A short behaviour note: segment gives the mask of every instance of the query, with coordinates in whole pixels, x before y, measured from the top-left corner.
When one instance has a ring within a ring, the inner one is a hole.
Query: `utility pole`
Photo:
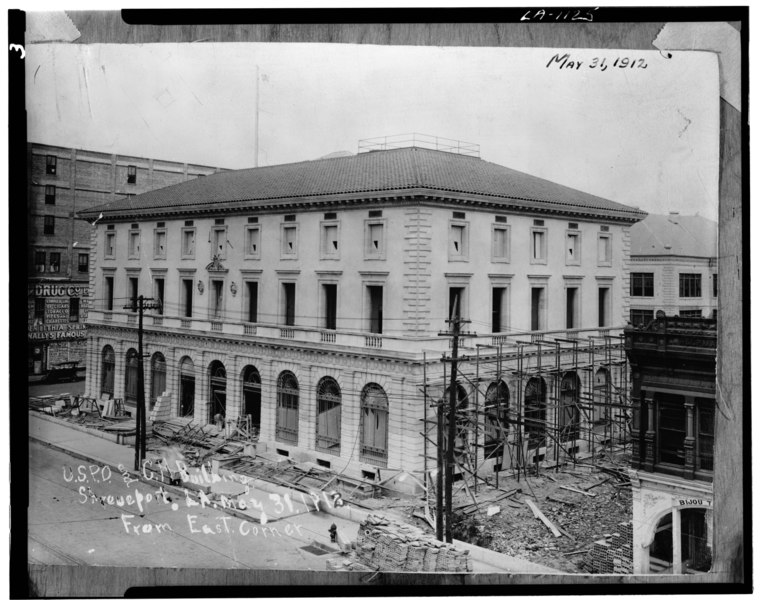
[[[455,454],[454,450],[456,435],[457,383],[457,372],[459,340],[462,335],[472,336],[475,334],[465,334],[461,332],[461,325],[471,322],[460,317],[459,296],[456,296],[453,303],[450,319],[446,321],[450,326],[449,331],[438,335],[451,337],[453,350],[451,360],[449,395],[448,427],[445,478],[445,486],[444,510],[446,514],[445,531],[445,541],[452,544],[452,489],[454,481]],[[441,419],[439,430],[443,429]]]
[[[133,304],[124,307],[134,311],[136,307],[138,311],[138,378],[136,428],[134,467],[136,471],[140,470],[142,462],[146,454],[146,416],[144,380],[143,351],[143,313],[144,309],[156,309],[161,307],[161,303],[153,301],[153,298],[144,298],[141,294],[137,299],[137,307]]]

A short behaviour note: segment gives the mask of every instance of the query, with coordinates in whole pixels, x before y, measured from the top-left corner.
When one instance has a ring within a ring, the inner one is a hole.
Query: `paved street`
[[[316,555],[302,548],[315,540],[329,545],[328,527],[336,518],[320,513],[302,514],[272,522],[266,527],[254,522],[241,520],[209,507],[187,507],[185,499],[178,492],[171,492],[165,501],[156,497],[157,486],[134,482],[126,485],[120,472],[88,464],[62,452],[35,442],[30,442],[29,561],[46,564],[75,564],[127,566],[308,569],[325,570],[327,558],[337,558],[334,554]],[[126,504],[120,507],[115,502],[124,497]],[[98,498],[94,502],[87,488]],[[345,527],[357,525],[346,522]]]
[[[84,376],[81,380],[74,382],[60,382],[49,384],[30,382],[28,390],[29,396],[37,397],[47,395],[69,394],[78,395],[84,394],[85,386]]]

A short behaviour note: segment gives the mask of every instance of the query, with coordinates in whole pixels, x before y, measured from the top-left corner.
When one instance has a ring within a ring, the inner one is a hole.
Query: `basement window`
[[[278,448],[276,451],[277,454],[283,456],[288,457],[290,456],[290,452],[286,450]]]
[[[331,468],[331,462],[323,459],[316,459],[316,463],[320,466],[329,469]]]
[[[368,471],[364,470],[361,471],[361,472],[363,479],[373,481],[375,481],[376,477],[376,476],[375,472]]]

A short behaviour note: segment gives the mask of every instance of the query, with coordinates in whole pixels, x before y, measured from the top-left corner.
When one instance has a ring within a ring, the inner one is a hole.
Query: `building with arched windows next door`
[[[715,319],[668,317],[661,313],[643,329],[625,329],[626,351],[632,369],[633,443],[630,477],[633,489],[633,564],[635,573],[669,572],[674,573],[708,572],[712,564],[712,528],[714,453],[714,427],[716,395],[715,374],[717,332]]]
[[[447,320],[457,316],[468,321],[458,347],[456,446],[464,473],[488,472],[566,461],[628,438],[627,375],[621,332],[627,314],[629,227],[646,213],[467,155],[413,146],[290,164],[221,173],[128,198],[80,214],[93,223],[90,288],[93,300],[88,317],[87,395],[123,397],[128,411],[136,404],[137,296],[152,297],[161,307],[144,314],[145,390],[151,404],[164,392],[171,400],[171,414],[205,423],[246,419],[257,432],[262,449],[378,481],[396,471],[406,471],[422,482],[435,466],[436,405],[449,396],[449,367],[441,359],[453,353]]]

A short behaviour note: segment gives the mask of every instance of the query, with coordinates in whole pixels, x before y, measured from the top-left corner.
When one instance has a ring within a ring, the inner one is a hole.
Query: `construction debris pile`
[[[472,560],[467,550],[459,550],[453,545],[442,542],[413,526],[394,522],[383,516],[371,515],[360,524],[356,543],[358,560],[374,568],[385,571],[430,572],[473,572]]]
[[[453,501],[456,508],[453,534],[456,538],[498,552],[568,572],[612,572],[612,570],[591,571],[603,563],[589,558],[598,540],[605,539],[613,546],[612,532],[617,532],[616,549],[632,545],[632,529],[621,528],[619,524],[632,519],[632,496],[630,482],[624,480],[626,471],[610,462],[604,468],[602,464],[594,466],[578,464],[575,469],[569,468],[543,472],[520,481],[506,478],[500,482],[500,490],[516,490],[511,495],[481,486],[475,494],[477,504],[465,490],[460,490]],[[607,563],[613,565],[613,558],[620,558],[614,555]],[[628,564],[624,561],[619,567],[626,568]],[[489,502],[483,502],[483,497],[490,498]]]

